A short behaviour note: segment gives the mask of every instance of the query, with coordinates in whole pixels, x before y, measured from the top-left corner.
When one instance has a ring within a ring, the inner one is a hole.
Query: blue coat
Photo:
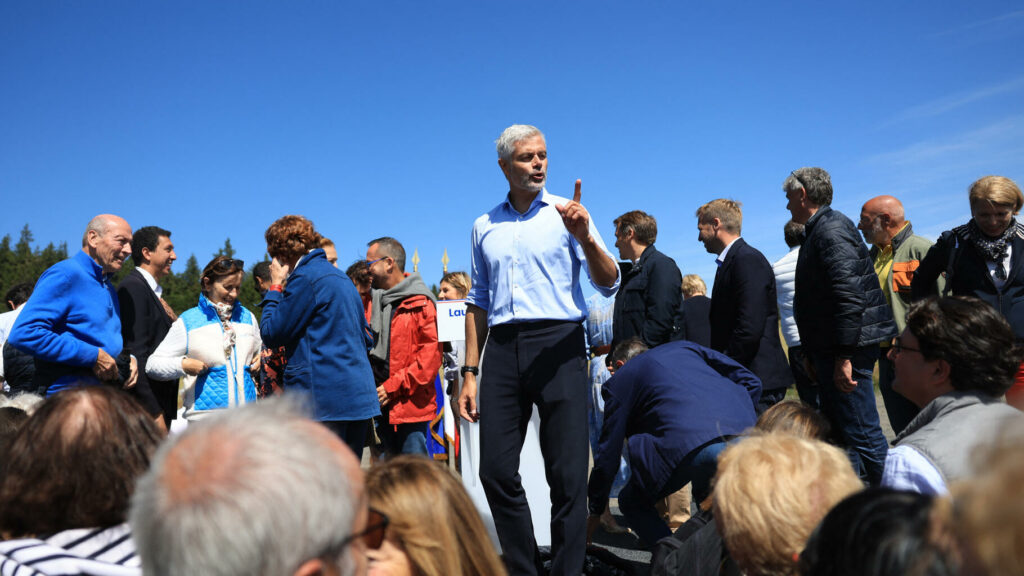
[[[315,419],[319,421],[345,421],[362,420],[380,415],[379,403],[367,353],[372,343],[361,300],[351,280],[342,272],[329,263],[322,249],[316,249],[300,259],[289,277],[284,292],[268,291],[262,303],[263,309],[260,328],[264,344],[270,348],[285,346],[288,360],[283,382],[286,393],[300,392],[310,396]]]
[[[761,383],[753,373],[725,355],[686,341],[674,341],[635,356],[604,384],[602,393],[605,403],[604,422],[589,484],[589,508],[592,513],[600,514],[607,503],[610,486],[618,469],[623,443],[628,437],[629,462],[632,473],[630,481],[646,492],[658,493],[690,452],[715,439],[739,435],[756,423],[754,407],[760,398]]]

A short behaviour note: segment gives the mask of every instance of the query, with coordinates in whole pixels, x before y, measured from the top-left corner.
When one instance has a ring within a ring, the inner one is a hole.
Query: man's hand
[[[261,355],[257,354],[252,361],[249,366],[250,371],[256,373],[260,371],[262,360]]]
[[[97,378],[102,381],[116,381],[118,374],[116,362],[113,357],[108,354],[105,350],[99,348],[96,362],[92,369]]]
[[[582,244],[588,241],[590,235],[589,230],[589,223],[590,219],[589,214],[585,208],[580,204],[581,194],[581,179],[576,179],[573,200],[563,205],[555,205],[556,209],[562,218],[565,227],[576,240]]]
[[[597,529],[601,523],[601,516],[592,514],[588,516],[587,523],[586,542],[589,546],[592,542],[592,538]]]
[[[463,383],[458,401],[459,411],[462,418],[472,423],[479,421],[479,413],[477,409],[476,398],[476,392],[477,388],[476,381],[476,376],[471,373],[467,372],[464,377]]]
[[[138,365],[137,360],[134,356],[130,356],[130,371],[128,379],[124,382],[123,387],[125,389],[130,389],[134,387],[137,383],[138,377]]]
[[[186,374],[194,376],[198,375],[209,368],[206,364],[199,360],[191,358],[183,358],[182,363],[182,369]]]
[[[381,407],[386,407],[389,403],[389,398],[387,392],[383,386],[378,386],[377,389],[378,399],[380,403]]]
[[[835,358],[834,382],[838,390],[844,393],[850,393],[857,387],[857,383],[852,377],[852,363],[850,359]]]
[[[273,258],[271,262],[269,270],[270,278],[270,285],[283,285],[285,282],[290,272],[290,265],[284,264],[279,261],[278,258]]]

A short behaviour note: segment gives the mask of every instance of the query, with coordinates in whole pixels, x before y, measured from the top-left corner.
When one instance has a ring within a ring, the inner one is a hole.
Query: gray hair
[[[110,226],[110,220],[109,215],[103,214],[95,216],[88,224],[82,238],[82,246],[85,247],[88,243],[88,236],[90,231],[94,231],[101,237],[105,235]]]
[[[194,425],[159,449],[150,469],[139,481],[132,502],[130,521],[145,576],[232,576],[243,574],[266,576],[289,576],[306,561],[317,558],[338,563],[341,575],[350,576],[355,568],[346,542],[359,502],[336,450],[326,443],[313,422],[302,416],[294,402],[276,399],[225,411]]]
[[[514,152],[515,144],[521,141],[534,136],[539,135],[543,138],[543,133],[536,127],[529,125],[514,124],[505,129],[495,142],[499,159],[509,160]]]
[[[808,199],[818,207],[831,205],[833,195],[833,191],[829,173],[820,167],[804,167],[793,171],[783,182],[783,190],[787,193],[802,189],[806,191]]]
[[[368,247],[376,244],[380,247],[378,249],[385,256],[392,258],[398,268],[401,272],[405,272],[405,266],[406,254],[404,248],[400,242],[391,237],[382,237],[370,241],[367,245]]]

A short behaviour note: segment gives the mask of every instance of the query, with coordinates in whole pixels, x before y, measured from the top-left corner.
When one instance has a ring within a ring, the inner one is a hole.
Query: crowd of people
[[[498,164],[510,186],[503,201],[473,222],[470,271],[446,273],[436,295],[406,263],[405,248],[392,236],[367,241],[365,258],[341,271],[335,245],[302,216],[281,216],[265,232],[269,261],[257,264],[251,280],[264,298],[255,312],[237,302],[246,264],[218,255],[203,268],[197,305],[178,314],[162,299],[160,283],[177,257],[170,231],[103,213],[87,223],[80,252],[4,295],[10,312],[0,315],[4,393],[0,407],[0,574],[221,575],[488,575],[581,574],[596,531],[623,531],[609,512],[617,496],[623,522],[652,553],[653,574],[1024,574],[1024,507],[1017,491],[1024,480],[1024,226],[1015,221],[1024,197],[1011,179],[988,175],[969,187],[970,221],[932,241],[915,235],[898,199],[884,195],[866,200],[856,223],[832,207],[832,178],[821,168],[794,169],[781,183],[792,219],[782,228],[790,252],[773,265],[742,237],[742,204],[714,198],[696,209],[697,238],[719,264],[709,298],[705,284],[655,248],[657,221],[637,209],[614,218],[616,260],[583,203],[579,179],[571,199],[548,192],[546,139],[536,127],[513,124],[497,140]],[[453,466],[442,465],[435,427],[446,410],[479,429],[479,478],[489,509],[476,509]],[[543,562],[520,472],[520,454],[535,410],[551,509],[550,560]],[[465,301],[465,340],[439,341],[437,300]],[[894,442],[885,440],[873,384],[875,368]],[[115,287],[110,280],[130,256],[136,268]],[[498,546],[489,539],[484,522],[493,522]],[[597,294],[584,298],[583,275]]]

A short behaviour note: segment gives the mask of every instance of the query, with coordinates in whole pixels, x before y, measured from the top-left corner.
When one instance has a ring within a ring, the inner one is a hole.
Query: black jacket
[[[878,343],[895,337],[897,333],[891,310],[882,291],[868,251],[853,223],[843,214],[824,205],[805,223],[805,240],[801,248],[796,268],[795,283],[794,312],[803,348],[810,352],[827,352],[842,357],[850,357],[856,348]]]
[[[21,393],[32,393],[41,395],[45,394],[45,387],[40,389],[34,384],[35,361],[32,356],[23,352],[9,343],[4,341],[2,350],[4,371],[4,379],[10,387],[12,396]]]
[[[1018,341],[1024,341],[1024,226],[1018,223],[1016,233],[1011,242],[1010,268],[1006,282],[1001,290],[997,289],[990,275],[985,259],[970,240],[968,229],[966,225],[944,232],[927,253],[916,272],[911,285],[912,299],[916,300],[935,294],[937,290],[935,282],[941,273],[953,272],[946,277],[946,286],[951,294],[973,296],[986,301],[1000,312],[1011,326]]]
[[[674,322],[681,303],[681,274],[674,260],[658,251],[653,244],[646,248],[634,266],[624,275],[616,297],[613,315],[613,329],[612,350],[619,342],[638,336],[651,348],[669,341],[674,331]]]
[[[120,283],[117,290],[125,349],[136,357],[138,372],[137,385],[130,391],[152,415],[164,414],[168,421],[176,413],[178,380],[164,382],[149,379],[146,375],[146,365],[149,357],[161,343],[171,327],[172,323],[158,297],[150,287],[144,276],[137,270],[132,270]]]
[[[676,331],[671,340],[687,340],[708,348],[711,348],[711,330],[710,319],[711,299],[704,295],[697,295],[682,299],[679,312],[676,321]]]
[[[732,244],[716,274],[712,295],[710,312],[711,334],[711,348],[727,355],[754,372],[762,381],[763,390],[770,390],[789,387],[793,381],[781,344],[774,272],[770,264],[760,252],[739,238]]]

